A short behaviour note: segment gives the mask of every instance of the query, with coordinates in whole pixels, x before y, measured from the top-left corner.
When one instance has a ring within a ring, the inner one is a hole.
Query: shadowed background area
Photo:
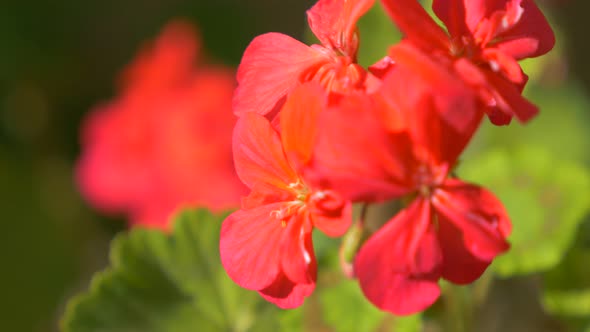
[[[3,232],[0,241],[0,255],[3,264],[0,279],[2,331],[57,331],[56,324],[67,298],[86,287],[92,274],[106,265],[110,238],[126,226],[124,218],[107,218],[96,213],[80,197],[73,179],[73,167],[79,153],[79,127],[82,117],[97,103],[114,98],[118,74],[133,58],[144,43],[154,38],[165,23],[174,18],[184,18],[193,22],[201,33],[204,47],[211,58],[230,66],[237,66],[243,51],[252,38],[265,32],[277,31],[302,39],[306,25],[304,11],[314,3],[310,0],[216,0],[165,0],[87,1],[61,0],[52,2],[7,0],[3,2],[0,14],[0,38],[2,45],[0,56],[0,189]],[[568,71],[583,82],[583,93],[590,96],[590,47],[587,36],[590,29],[587,15],[590,5],[587,1],[546,0],[540,1],[552,14],[555,23],[567,38],[562,46],[568,58],[564,63]],[[501,289],[520,288],[529,283],[520,280],[493,285]],[[502,301],[501,293],[495,296],[489,310]],[[585,130],[590,130],[590,123],[583,123]],[[553,324],[540,321],[552,330]],[[584,161],[589,162],[590,156],[587,152]]]

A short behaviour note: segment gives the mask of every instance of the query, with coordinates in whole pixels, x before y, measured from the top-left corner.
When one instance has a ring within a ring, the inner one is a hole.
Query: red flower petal
[[[262,116],[255,113],[248,113],[239,119],[234,130],[233,141],[234,160],[237,173],[240,178],[248,187],[252,188],[260,183],[266,183],[278,190],[283,189],[287,191],[289,184],[298,182],[298,176],[286,159],[280,138],[278,134],[272,127],[268,120]]]
[[[249,112],[254,112],[264,115],[272,111],[280,100],[286,96],[300,81],[300,76],[303,71],[313,66],[321,64],[329,60],[326,55],[286,35],[278,33],[268,33],[255,38],[246,49],[237,73],[238,86],[234,96],[234,113],[239,116]]]
[[[517,85],[498,75],[490,69],[483,68],[476,66],[469,61],[463,58],[454,62],[454,69],[476,92],[487,107],[486,111],[492,123],[496,125],[505,125],[509,123],[513,116],[516,116],[520,122],[525,123],[535,116],[538,112],[538,108],[523,97],[521,93],[522,88],[527,79],[526,75],[524,75],[523,84]]]
[[[371,237],[363,246],[355,258],[354,269],[363,292],[370,301],[382,310],[386,310],[398,315],[406,315],[418,312],[430,306],[440,296],[440,290],[437,282],[440,276],[441,256],[434,229],[431,223],[431,215],[429,203],[422,199],[417,199],[410,206],[403,210]]]
[[[319,84],[312,83],[308,83],[294,89],[288,98],[280,113],[281,136],[283,147],[290,159],[295,164],[299,165],[308,163],[311,157],[317,134],[317,119],[320,113],[325,107],[327,101],[326,94]],[[295,157],[295,161],[290,157]]]
[[[500,50],[495,48],[488,48],[482,51],[482,56],[488,63],[492,71],[499,74],[507,79],[513,83],[517,85],[523,85],[526,81],[525,76],[520,66],[516,60],[512,57],[506,54]]]
[[[332,190],[321,190],[311,195],[309,206],[313,225],[329,236],[341,236],[347,231],[352,221],[352,209],[351,202],[346,200],[338,193]]]
[[[287,278],[284,274],[280,274],[274,282],[263,290],[259,291],[259,294],[268,301],[283,309],[289,309],[298,307],[303,304],[304,300],[312,293],[315,287],[315,282],[306,284],[294,283]]]
[[[492,261],[490,260],[482,260],[475,257],[466,247],[462,231],[458,228],[442,214],[437,214],[438,222],[438,230],[437,230],[439,242],[443,257],[442,272],[442,277],[456,284],[468,284],[479,278]]]
[[[424,76],[417,74],[415,70],[400,64],[390,71],[383,83],[379,96],[382,103],[380,110],[389,114],[383,118],[392,131],[392,124],[401,123],[411,135],[413,142],[414,150],[422,149],[426,151],[436,164],[446,163],[452,166],[477,129],[483,113],[476,108],[475,97],[470,88],[460,81],[453,78],[446,72],[434,65],[431,74]],[[424,59],[430,66],[429,59]],[[409,48],[414,52],[416,48]]]
[[[432,8],[437,17],[444,23],[451,37],[457,37],[471,34],[471,28],[476,17],[482,18],[483,14],[480,1],[474,0],[433,0]],[[470,15],[466,15],[468,11]]]
[[[436,14],[446,25],[452,37],[459,37],[470,34],[476,36],[484,31],[489,35],[486,39],[492,38],[497,41],[492,43],[493,46],[517,60],[529,57],[535,57],[546,53],[553,48],[555,41],[553,32],[543,14],[532,0],[434,0],[433,7]],[[501,24],[507,24],[505,29]]]
[[[447,179],[441,188],[435,191],[432,200],[437,212],[445,217],[463,232],[465,246],[477,259],[489,261],[509,248],[506,238],[510,232],[511,226],[509,218],[501,202],[490,192],[478,186],[466,183],[456,179]]]
[[[434,49],[448,49],[449,45],[449,39],[445,32],[435,22],[420,4],[417,0],[381,0],[386,11],[395,23],[410,41],[417,44],[422,48],[429,50]]]
[[[490,71],[483,72],[484,73],[488,82],[496,90],[492,92],[496,103],[496,107],[504,113],[516,116],[521,123],[526,123],[539,113],[539,109],[525,98],[521,95],[521,86],[515,85]],[[525,83],[527,78],[525,77]]]
[[[497,37],[499,41],[494,45],[506,54],[518,60],[530,57],[536,57],[544,54],[550,51],[553,47],[555,43],[555,37],[552,29],[543,14],[532,0],[504,0],[505,6],[516,7],[519,2],[522,9],[522,13],[518,22],[511,28]],[[512,10],[521,10],[516,8]]]
[[[305,284],[315,282],[316,261],[313,246],[311,234],[312,230],[311,223],[308,212],[304,212],[298,213],[288,220],[282,236],[280,251],[282,268],[286,276],[292,281],[297,284],[301,283]]]
[[[387,131],[375,113],[375,106],[370,97],[363,95],[355,95],[343,99],[339,106],[321,113],[318,127],[323,128],[319,134],[314,155],[314,169],[325,178],[329,180],[329,187],[340,193],[347,199],[355,200],[378,201],[400,196],[410,191],[410,184],[407,176],[412,160],[408,136],[404,134],[392,134]]]
[[[280,221],[272,217],[271,213],[282,208],[285,204],[281,202],[262,206],[248,210],[238,210],[226,218],[222,225],[220,240],[220,248],[221,262],[231,279],[244,288],[255,290],[260,290],[266,288],[276,279],[280,272],[281,243],[286,230]]]
[[[375,0],[319,0],[311,9],[307,11],[309,25],[314,34],[316,35],[323,45],[342,52],[355,59],[358,46],[358,38],[356,35],[356,24],[359,18],[367,12],[373,4]]]

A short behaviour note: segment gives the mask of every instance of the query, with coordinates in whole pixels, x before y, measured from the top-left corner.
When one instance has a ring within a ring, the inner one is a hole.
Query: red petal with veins
[[[474,35],[486,29],[491,29],[490,33],[502,28],[501,24],[508,24],[507,29],[493,38],[492,45],[517,60],[529,57],[535,57],[546,53],[553,48],[555,41],[554,33],[543,14],[532,0],[434,0],[433,7],[436,14],[446,25],[452,37],[459,37],[465,35]],[[495,12],[501,15],[494,17]]]
[[[490,85],[494,87],[495,91],[493,91],[497,106],[501,110],[505,113],[516,116],[521,123],[526,123],[539,113],[539,109],[533,104],[523,97],[521,91],[521,86],[515,85],[490,71],[485,71],[486,78]],[[490,115],[490,118],[495,125],[493,119]],[[525,75],[525,82],[528,79]]]
[[[389,56],[385,56],[374,64],[368,67],[368,70],[374,77],[375,78],[379,80],[383,80],[386,75],[391,69],[395,67],[395,61]]]
[[[451,37],[458,37],[471,34],[471,30],[470,27],[473,27],[473,22],[478,22],[483,16],[481,2],[476,0],[433,0],[432,7],[435,14],[445,25]],[[478,21],[473,21],[478,14],[479,16]],[[465,14],[469,10],[470,16]],[[464,6],[472,6],[467,8]]]
[[[309,201],[309,207],[313,224],[319,229],[327,235],[334,237],[343,235],[346,232],[350,225],[352,220],[352,207],[350,201],[345,200],[339,193],[332,190],[323,190],[320,192],[315,192],[311,197]]]
[[[448,29],[453,38],[466,33],[475,33],[484,21],[489,18],[497,11],[506,9],[506,3],[513,0],[433,0],[432,7],[435,13],[447,27],[459,26],[463,25],[467,29],[455,30],[462,34],[457,35],[452,33],[453,29]]]
[[[487,107],[486,111],[492,123],[496,125],[504,125],[509,124],[513,116],[516,116],[520,122],[525,123],[534,117],[538,112],[538,108],[523,97],[521,93],[522,88],[527,79],[526,75],[523,75],[523,84],[517,85],[498,75],[489,69],[481,68],[475,65],[466,59],[462,58],[454,62],[454,68],[458,75],[468,83]]]
[[[501,202],[490,192],[478,186],[466,183],[456,179],[447,179],[441,187],[435,191],[432,200],[436,210],[462,231],[465,246],[476,258],[486,261],[490,261],[496,256],[508,250],[509,246],[506,239],[511,230],[511,224],[508,216]]]
[[[434,21],[417,0],[381,0],[386,11],[395,23],[409,40],[414,43],[427,50],[438,49],[448,49],[449,43],[449,38],[440,26]]]
[[[292,162],[298,166],[308,163],[311,157],[317,134],[317,119],[320,113],[325,107],[327,100],[326,94],[319,84],[312,83],[308,83],[296,88],[289,96],[280,113],[281,136],[284,149]],[[295,161],[290,157],[295,157]]]
[[[482,56],[488,63],[492,71],[506,78],[513,83],[517,85],[524,85],[526,79],[524,74],[520,66],[516,60],[510,56],[498,49],[492,48],[487,48],[482,51]]]
[[[259,294],[265,299],[283,309],[289,309],[298,307],[303,304],[304,300],[312,293],[315,287],[315,282],[307,284],[296,284],[289,280],[284,274],[280,274],[278,278],[270,285],[264,289],[259,291]]]
[[[355,35],[356,31],[356,24],[360,17],[370,9],[375,0],[319,0],[311,9],[307,11],[309,25],[314,34],[316,35],[323,45],[342,52],[355,59],[358,46],[358,41]]]
[[[409,169],[413,159],[410,148],[409,138],[405,133],[393,134],[387,131],[376,114],[375,106],[371,98],[365,95],[355,95],[344,98],[337,107],[331,108],[321,113],[318,126],[323,129],[319,133],[314,156],[314,169],[330,182],[328,187],[340,192],[346,199],[370,201],[380,201],[404,195],[411,189],[408,178]]]
[[[442,269],[442,276],[443,278],[456,284],[468,284],[479,278],[492,261],[490,260],[482,260],[475,257],[466,246],[463,237],[463,232],[458,228],[442,214],[437,214],[438,222],[438,228],[437,230],[440,247],[442,251],[443,260]]]
[[[504,0],[506,6],[510,8],[508,15],[512,12],[520,9],[516,8],[519,1],[522,8],[522,13],[517,23],[511,28],[497,37],[498,42],[493,45],[506,54],[518,60],[525,58],[540,56],[550,51],[553,47],[555,43],[555,37],[552,29],[542,12],[532,0],[524,0],[520,1],[514,0],[510,1]]]
[[[272,212],[280,209],[284,206],[282,202],[262,206],[248,210],[238,210],[226,218],[222,225],[220,240],[220,249],[221,261],[223,266],[232,280],[244,288],[255,290],[260,290],[269,286],[279,275],[281,268],[281,241],[286,240],[283,236],[287,229],[282,226],[281,221],[271,216]]]
[[[282,236],[280,249],[282,269],[287,277],[293,282],[299,284],[307,284],[315,282],[316,259],[314,254],[311,234],[312,230],[311,222],[309,219],[309,213],[305,211],[296,214],[286,221],[285,231]]]
[[[434,160],[435,164],[448,163],[452,166],[467,144],[478,127],[483,113],[476,108],[475,97],[470,88],[461,81],[453,78],[447,73],[434,66],[432,75],[417,75],[415,69],[407,67],[404,64],[397,65],[384,80],[378,99],[384,102],[379,109],[386,114],[383,118],[388,125],[390,130],[399,128],[392,128],[392,124],[401,123],[410,134],[416,147],[425,149]],[[427,63],[430,59],[424,59]]]
[[[237,173],[240,178],[247,186],[251,188],[260,183],[266,183],[278,190],[286,190],[290,184],[298,182],[298,176],[288,162],[284,153],[281,140],[278,134],[272,127],[267,119],[262,116],[255,113],[248,113],[239,119],[234,130],[233,139],[233,147],[234,161]]]
[[[259,182],[252,187],[249,195],[245,197],[242,197],[242,209],[249,209],[263,205],[269,204],[277,202],[284,202],[289,201],[293,199],[293,193],[289,191],[281,190],[268,183],[263,182]]]
[[[422,199],[418,199],[397,215],[365,242],[355,259],[354,270],[364,294],[371,302],[381,309],[392,312],[397,315],[407,315],[422,311],[436,301],[440,294],[440,290],[437,283],[440,276],[440,267],[442,260],[436,237],[435,231],[431,222],[431,213],[429,203]]]
[[[264,115],[272,111],[283,98],[299,83],[302,72],[313,66],[318,66],[329,60],[326,55],[286,35],[278,33],[268,33],[255,38],[246,49],[239,67],[237,75],[238,86],[235,92],[233,101],[234,113],[239,116],[249,112],[253,112]]]
[[[469,131],[474,122],[478,121],[481,111],[476,107],[474,98],[475,94],[464,82],[456,77],[456,73],[450,71],[445,63],[438,62],[409,42],[402,42],[390,49],[390,55],[396,63],[396,68],[389,74],[399,76],[390,80],[386,78],[382,88],[388,91],[401,89],[399,100],[407,99],[407,96],[416,96],[408,103],[416,103],[416,99],[428,93],[440,115],[459,132]],[[412,93],[413,84],[406,84],[407,79],[411,79],[422,89]],[[395,73],[395,69],[405,67],[401,73]],[[395,86],[388,88],[387,84]]]

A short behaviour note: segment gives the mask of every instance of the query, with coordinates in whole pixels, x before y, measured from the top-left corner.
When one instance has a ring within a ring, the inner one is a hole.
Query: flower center
[[[302,82],[313,81],[317,81],[328,91],[343,94],[345,94],[357,89],[362,89],[364,81],[366,77],[366,71],[359,65],[354,62],[354,59],[349,56],[318,45],[313,45],[317,49],[328,56],[329,60],[321,64],[319,67],[315,66],[304,72],[301,77]]]
[[[439,186],[444,180],[446,178],[448,167],[444,166],[430,166],[426,164],[421,164],[415,169],[414,174],[413,180],[416,188],[417,188],[418,194],[427,197],[431,196],[435,188]]]
[[[490,60],[486,58],[484,50],[489,47],[499,42],[503,33],[511,29],[518,24],[524,11],[520,4],[522,0],[512,0],[507,3],[505,9],[501,10],[497,10],[488,17],[481,20],[470,35],[456,36],[451,39],[449,52],[454,57],[465,57],[480,65],[488,64],[493,71],[499,71],[498,63]]]
[[[285,202],[280,209],[274,210],[270,212],[270,216],[275,219],[280,221],[282,226],[286,227],[289,220],[294,215],[299,213],[302,209],[306,207],[307,201],[310,195],[310,191],[308,187],[300,180],[296,181],[298,182],[290,183],[287,187],[291,190],[294,196],[294,200]]]

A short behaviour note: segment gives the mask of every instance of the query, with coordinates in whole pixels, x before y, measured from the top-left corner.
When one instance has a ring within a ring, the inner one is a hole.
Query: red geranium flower
[[[499,125],[508,124],[514,114],[521,122],[526,122],[538,113],[538,108],[522,97],[521,92],[527,79],[516,60],[539,56],[551,50],[555,41],[554,35],[544,16],[532,0],[433,0],[433,10],[446,26],[448,34],[439,26],[433,20],[416,0],[383,0],[386,10],[407,37],[406,41],[391,49],[390,55],[396,62],[410,64],[415,63],[416,52],[424,52],[433,58],[430,60],[451,67],[453,71],[472,86],[489,108],[488,113],[492,122]],[[411,50],[414,46],[420,50]]]
[[[199,52],[196,35],[188,24],[176,22],[167,26],[152,47],[141,52],[137,60],[124,72],[121,93],[117,99],[95,109],[86,120],[82,132],[82,153],[77,168],[78,183],[83,194],[94,206],[108,213],[128,213],[133,224],[163,228],[167,228],[169,216],[181,205],[198,205],[217,210],[238,206],[240,197],[245,189],[235,174],[231,153],[231,133],[235,120],[231,108],[231,100],[235,84],[232,71],[221,67],[195,67],[195,60]]]
[[[342,235],[349,226],[351,217],[351,205],[332,190],[310,182],[303,173],[303,167],[310,159],[316,131],[315,117],[324,106],[325,94],[321,87],[304,85],[292,92],[280,114],[281,135],[276,131],[265,117],[255,113],[246,114],[238,121],[234,133],[234,155],[237,173],[242,181],[253,191],[244,199],[242,209],[230,215],[223,223],[221,232],[220,249],[222,263],[228,274],[236,283],[245,288],[258,291],[264,298],[282,308],[298,307],[315,288],[316,266],[311,234],[314,226],[331,236]]]
[[[378,94],[372,98],[365,96],[350,97],[334,110],[323,112],[319,120],[323,129],[315,153],[315,168],[330,177],[335,188],[354,201],[380,201],[409,195],[414,201],[367,240],[355,258],[354,271],[367,298],[381,309],[402,315],[421,311],[433,303],[441,293],[437,284],[440,277],[459,284],[469,283],[480,276],[495,256],[507,250],[509,246],[505,239],[511,228],[508,217],[501,203],[488,190],[448,177],[458,157],[474,133],[481,119],[481,114],[459,131],[440,116],[436,98],[447,98],[449,104],[461,104],[463,111],[476,113],[477,99],[467,88],[462,95],[440,95],[446,90],[438,88],[440,83],[446,87],[459,85],[454,91],[460,90],[463,82],[451,79],[445,82],[439,81],[435,85],[403,66],[397,66],[386,77]]]
[[[238,85],[234,99],[234,111],[238,116],[251,111],[264,115],[276,109],[292,89],[301,83],[312,81],[321,83],[327,91],[336,94],[344,94],[354,90],[371,90],[377,86],[378,80],[356,63],[359,39],[355,23],[373,4],[374,0],[321,0],[307,12],[309,25],[321,44],[308,46],[286,35],[278,33],[269,33],[256,37],[245,50],[237,75]]]

